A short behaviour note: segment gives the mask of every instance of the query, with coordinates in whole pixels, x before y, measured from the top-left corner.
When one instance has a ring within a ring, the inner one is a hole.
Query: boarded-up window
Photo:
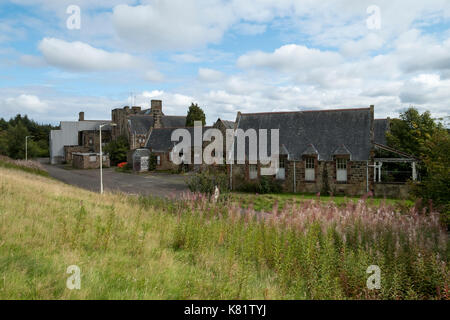
[[[249,179],[256,179],[258,175],[257,169],[257,165],[255,164],[250,164],[249,167]]]
[[[315,158],[311,157],[307,157],[305,160],[305,180],[308,181],[314,181],[315,179]]]
[[[336,169],[337,167],[336,174],[336,180],[339,182],[346,182],[347,180],[347,159],[343,159],[339,158],[336,161]]]
[[[97,156],[89,156],[89,161],[92,162],[96,162],[97,160]]]

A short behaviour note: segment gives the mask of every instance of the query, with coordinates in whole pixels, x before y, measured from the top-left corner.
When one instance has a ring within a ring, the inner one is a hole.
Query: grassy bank
[[[421,299],[448,298],[448,236],[440,227],[435,216],[423,216],[413,210],[407,215],[396,215],[389,205],[374,206],[350,202],[343,209],[328,202],[304,201],[295,206],[287,206],[276,216],[265,219],[253,215],[251,208],[247,213],[228,202],[213,203],[204,197],[191,195],[182,201],[129,197],[118,194],[100,195],[63,184],[44,177],[0,167],[0,299],[7,299],[234,299],[333,299],[379,298],[396,299],[414,298]],[[377,264],[381,269],[381,290],[370,290],[366,288],[367,266]],[[66,268],[75,264],[81,268],[81,290],[66,289]]]

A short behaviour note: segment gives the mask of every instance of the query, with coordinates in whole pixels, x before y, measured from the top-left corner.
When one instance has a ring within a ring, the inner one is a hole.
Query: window
[[[93,144],[93,139],[91,138],[89,138],[88,143],[91,147]]]
[[[305,180],[308,181],[314,181],[315,179],[315,158],[311,157],[307,157],[305,160]]]
[[[255,164],[250,164],[249,167],[249,179],[256,179],[258,175],[257,169],[257,165]]]
[[[89,162],[96,162],[97,160],[97,156],[89,156]]]
[[[339,182],[346,182],[347,180],[347,159],[338,158],[337,160],[336,158],[336,169],[337,167],[336,176],[336,180]]]
[[[157,164],[158,165],[162,164],[160,162],[160,156],[158,156],[160,155],[156,156],[156,160]]]
[[[284,180],[285,178],[285,159],[286,158],[282,157],[280,158],[279,159],[279,167],[276,174],[276,179]]]

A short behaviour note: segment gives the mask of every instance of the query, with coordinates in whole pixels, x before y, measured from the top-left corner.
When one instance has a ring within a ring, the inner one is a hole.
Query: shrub
[[[156,155],[152,153],[150,156],[149,161],[149,171],[154,171],[156,169],[157,161],[157,157]]]
[[[126,162],[127,160],[127,153],[129,150],[129,144],[128,140],[125,136],[121,136],[116,139],[117,140],[112,141],[105,146],[105,152],[109,154],[111,163],[113,165],[115,165],[121,162]]]
[[[217,185],[222,193],[228,191],[228,179],[227,175],[221,172],[210,170],[206,170],[192,175],[187,181],[188,188],[192,192],[197,192],[207,194],[212,194],[214,191]]]
[[[257,181],[245,182],[238,186],[236,191],[254,193],[266,194],[267,193],[280,193],[282,190],[282,186],[280,182],[268,176],[261,176],[261,178]]]

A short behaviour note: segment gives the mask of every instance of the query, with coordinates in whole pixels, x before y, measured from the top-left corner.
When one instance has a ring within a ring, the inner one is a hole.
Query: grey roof
[[[336,150],[342,149],[342,144],[350,154],[352,160],[368,160],[370,155],[371,146],[370,135],[371,115],[370,108],[362,108],[360,109],[322,110],[314,111],[284,112],[242,114],[238,119],[238,128],[245,130],[253,128],[258,132],[258,129],[267,129],[268,134],[268,152],[270,155],[270,129],[279,129],[279,143],[285,147],[289,152],[290,159],[300,159],[305,152],[317,152],[319,160],[332,160]],[[246,156],[248,156],[248,143],[246,143]]]
[[[374,122],[374,141],[379,144],[386,145],[387,145],[386,137],[386,133],[389,129],[389,120],[387,119],[375,119]]]
[[[342,145],[338,146],[334,152],[333,151],[333,155],[351,155],[351,153],[348,149],[343,143]]]
[[[186,124],[186,116],[163,116],[161,120],[162,122],[162,126],[167,128],[170,127],[184,127]]]
[[[136,132],[136,134],[146,134],[152,126],[153,128],[154,121],[152,115],[147,115],[142,114],[138,115],[133,115],[129,116],[129,120],[130,132],[132,133]],[[162,127],[181,127],[185,126],[186,116],[162,116],[161,121]]]
[[[191,144],[193,147],[194,141],[194,127],[173,127],[169,128],[153,128],[146,143],[145,147],[153,151],[160,152],[166,152],[171,150],[178,142],[171,140],[172,132],[178,129],[187,129],[191,136]],[[212,127],[203,127],[203,131],[204,130],[208,129]]]
[[[226,128],[227,129],[234,129],[235,122],[233,121],[225,120],[221,120],[224,125]]]
[[[317,155],[319,154],[317,150],[314,146],[315,145],[311,144],[306,147],[306,148],[302,153],[302,155],[310,155],[317,154]]]
[[[134,133],[139,134],[147,134],[148,130],[153,126],[153,116],[139,115],[132,115],[128,117],[130,131],[133,135]]]

